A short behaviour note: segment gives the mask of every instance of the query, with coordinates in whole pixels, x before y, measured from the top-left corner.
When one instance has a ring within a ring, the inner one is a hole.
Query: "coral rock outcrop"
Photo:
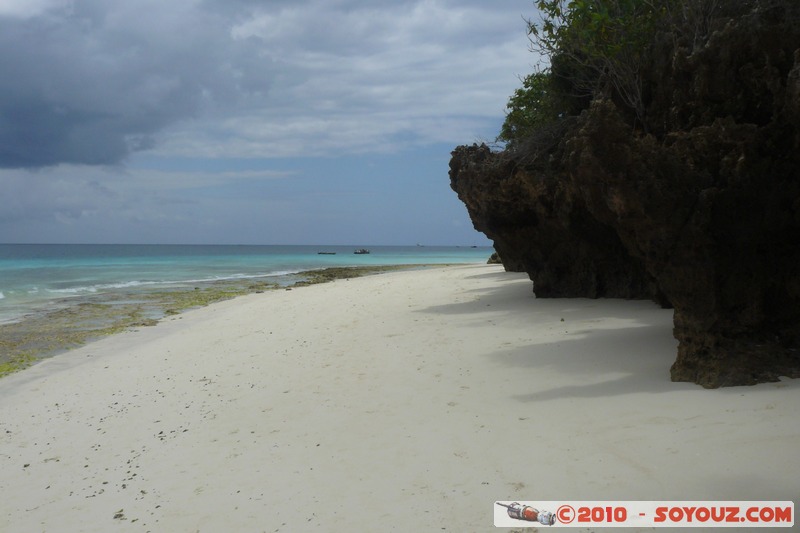
[[[695,51],[666,41],[655,52],[648,117],[652,127],[646,130],[633,125],[628,112],[612,99],[599,97],[579,116],[564,120],[557,130],[514,151],[493,152],[485,146],[461,146],[454,150],[450,165],[451,186],[466,205],[475,227],[493,240],[507,270],[528,272],[537,297],[648,298],[674,308],[674,334],[680,345],[670,374],[674,381],[691,381],[707,387],[755,384],[785,376],[800,377],[800,26],[781,14],[756,10],[749,16],[722,25]]]

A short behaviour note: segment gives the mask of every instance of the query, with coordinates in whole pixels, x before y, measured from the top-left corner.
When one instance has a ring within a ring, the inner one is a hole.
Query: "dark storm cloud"
[[[0,168],[34,168],[60,165],[115,165],[134,152],[154,148],[160,157],[285,157],[394,151],[400,146],[474,140],[474,132],[496,127],[508,95],[529,63],[521,14],[531,6],[528,0],[204,0],[5,0],[0,5]]]
[[[133,151],[153,146],[152,135],[171,123],[196,115],[219,104],[229,105],[252,91],[266,91],[269,85],[269,62],[256,56],[245,41],[235,41],[230,38],[228,24],[214,13],[197,11],[187,2],[90,3],[77,1],[71,9],[56,9],[25,17],[0,16],[0,167],[37,167],[66,163],[97,165],[118,163]]]
[[[466,214],[446,184],[446,161],[451,146],[494,137],[502,119],[505,102],[535,60],[528,51],[523,16],[531,9],[532,0],[90,0],[0,0],[0,199],[0,242],[318,242],[320,238],[343,242],[361,235],[362,228],[385,232],[386,242],[412,242],[430,234],[432,220],[457,221],[471,232]],[[397,194],[400,187],[409,193],[403,202]]]

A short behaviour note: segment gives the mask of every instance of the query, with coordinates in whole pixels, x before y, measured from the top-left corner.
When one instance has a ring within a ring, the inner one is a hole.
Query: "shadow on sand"
[[[537,299],[533,293],[531,283],[525,274],[494,272],[470,277],[498,281],[493,286],[466,290],[473,300],[430,307],[423,312],[451,314],[473,314],[486,321],[519,329],[520,334],[530,331],[530,342],[485,354],[498,364],[530,376],[531,388],[512,395],[520,401],[529,402],[572,397],[591,398],[642,392],[669,392],[697,386],[670,382],[669,369],[676,356],[677,342],[672,335],[672,310],[664,310],[653,302],[612,299]],[[551,380],[564,385],[548,386],[547,376],[559,378]],[[498,338],[498,346],[504,341]]]
[[[690,390],[728,396],[768,393],[776,388],[791,390],[800,389],[800,379],[752,386],[706,390],[696,384],[671,382],[669,370],[677,355],[677,341],[673,336],[673,311],[646,300],[598,299],[536,299],[527,274],[499,272],[476,274],[466,279],[496,281],[488,287],[467,288],[461,292],[471,300],[429,307],[422,312],[435,314],[474,315],[476,327],[488,323],[507,326],[506,333],[510,338],[497,337],[497,347],[510,340],[511,346],[485,354],[494,362],[528,377],[529,387],[522,391],[511,391],[512,397],[522,402],[533,402],[569,398],[599,398],[639,393],[669,393]],[[501,335],[493,330],[487,330],[487,335]]]

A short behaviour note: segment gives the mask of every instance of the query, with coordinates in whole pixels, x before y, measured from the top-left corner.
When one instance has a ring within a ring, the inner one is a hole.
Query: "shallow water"
[[[291,275],[303,271],[329,267],[416,264],[472,263],[485,261],[492,252],[492,248],[448,247],[410,247],[382,246],[368,247],[370,254],[357,255],[352,252],[360,246],[136,245],[0,245],[0,323],[18,320],[27,315],[85,301],[89,296],[94,303],[98,296],[108,295],[115,300],[121,295],[205,285],[218,282],[259,280],[284,284],[291,281]]]
[[[153,325],[164,316],[240,295],[293,285],[373,272],[396,265],[484,263],[493,250],[487,248],[372,247],[369,254],[353,255],[354,247],[266,246],[220,246],[0,245],[0,376],[26,366],[38,359],[62,352],[91,340],[131,328]],[[335,267],[347,267],[347,271],[336,271]]]

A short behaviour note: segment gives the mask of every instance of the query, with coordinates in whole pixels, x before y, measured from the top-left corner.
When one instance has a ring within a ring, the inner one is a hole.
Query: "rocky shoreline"
[[[384,272],[417,268],[413,265],[377,266],[338,267],[310,270],[287,276],[279,283],[271,281],[221,281],[168,290],[106,293],[81,298],[79,302],[64,301],[58,308],[31,315],[19,321],[0,325],[0,377],[25,368],[39,360],[56,355],[98,339],[128,330],[155,325],[164,317],[236,297],[268,290],[287,289]]]

